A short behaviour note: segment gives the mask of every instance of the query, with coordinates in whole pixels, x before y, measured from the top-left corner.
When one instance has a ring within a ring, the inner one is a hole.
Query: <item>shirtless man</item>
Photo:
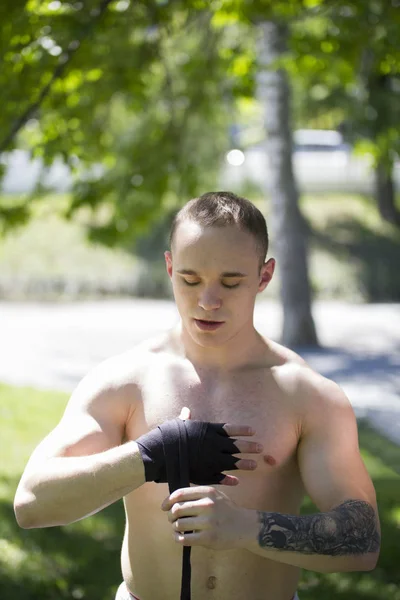
[[[83,379],[71,397],[61,422],[37,447],[27,465],[15,496],[15,512],[20,527],[29,528],[65,525],[88,516],[123,497],[127,517],[121,557],[123,580],[117,599],[176,600],[180,597],[182,546],[191,545],[192,585],[192,600],[290,600],[295,597],[301,568],[322,572],[373,570],[379,554],[380,533],[374,488],[359,454],[356,420],[348,400],[336,384],[313,371],[297,354],[260,335],[253,326],[255,297],[266,288],[274,273],[275,259],[266,260],[268,237],[264,217],[250,202],[227,192],[210,193],[189,202],[178,214],[171,231],[171,251],[165,253],[167,271],[171,280],[181,320],[176,328],[98,366]],[[225,432],[236,440],[238,463],[215,485],[192,485],[169,494],[168,485],[148,480],[141,442],[160,425],[179,416],[183,419],[225,424]],[[298,516],[304,493],[308,493],[321,512],[308,516]]]

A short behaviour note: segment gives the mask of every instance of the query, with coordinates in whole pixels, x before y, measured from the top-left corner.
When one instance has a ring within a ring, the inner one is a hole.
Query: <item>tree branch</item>
[[[48,84],[44,86],[38,95],[37,99],[30,105],[16,121],[9,132],[0,144],[0,154],[7,150],[16,135],[29,119],[41,105],[44,99],[48,96],[55,81],[61,77],[72,58],[82,43],[88,36],[94,26],[104,14],[112,0],[102,0],[97,8],[91,9],[91,16],[93,17],[86,27],[84,27],[81,37],[75,40],[69,44],[68,50],[61,55],[59,63],[53,74],[51,79]]]

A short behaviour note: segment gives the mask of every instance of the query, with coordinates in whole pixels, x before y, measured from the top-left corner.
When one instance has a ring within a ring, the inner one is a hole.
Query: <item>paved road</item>
[[[176,322],[178,315],[172,301],[126,300],[64,304],[34,304],[0,303],[0,380],[14,384],[71,391],[90,368],[106,358],[129,348],[140,340],[168,328]],[[389,437],[400,444],[400,305],[355,305],[321,302],[314,305],[314,315],[323,349],[316,351],[297,349],[315,369],[339,383],[348,395],[357,415],[368,419]],[[282,318],[279,304],[262,299],[256,306],[255,323],[260,332],[274,339],[278,339]]]

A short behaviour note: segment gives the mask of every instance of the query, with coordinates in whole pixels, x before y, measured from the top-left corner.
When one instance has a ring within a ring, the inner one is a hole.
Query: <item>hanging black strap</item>
[[[177,489],[190,486],[189,475],[189,463],[187,433],[186,434],[185,422],[180,419],[176,419],[168,428],[160,427],[162,434],[169,488],[170,494]],[[191,600],[191,564],[190,560],[191,550],[191,546],[183,547],[182,568],[181,591],[180,600]],[[178,456],[176,453],[176,440],[178,436],[179,442]]]

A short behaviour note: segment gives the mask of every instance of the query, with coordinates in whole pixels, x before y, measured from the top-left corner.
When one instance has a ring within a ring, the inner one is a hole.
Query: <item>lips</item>
[[[222,321],[205,320],[201,319],[194,319],[196,326],[200,329],[204,331],[212,331],[217,329],[223,325],[225,323]]]

